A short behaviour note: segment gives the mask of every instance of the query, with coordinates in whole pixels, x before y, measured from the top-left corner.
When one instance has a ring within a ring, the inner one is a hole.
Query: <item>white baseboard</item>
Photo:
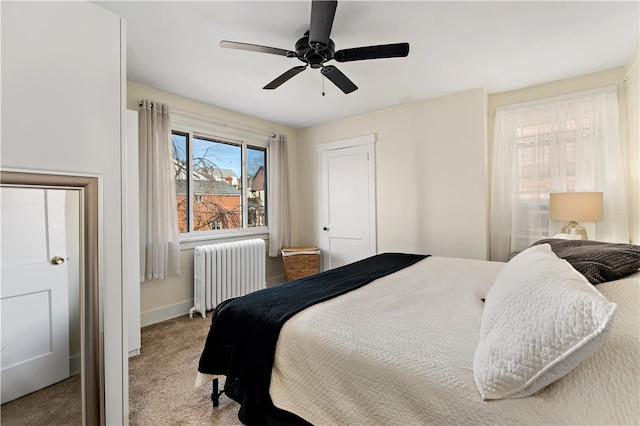
[[[183,315],[188,315],[190,310],[193,306],[193,300],[186,301],[142,313],[141,314],[141,327],[143,327],[171,319]]]

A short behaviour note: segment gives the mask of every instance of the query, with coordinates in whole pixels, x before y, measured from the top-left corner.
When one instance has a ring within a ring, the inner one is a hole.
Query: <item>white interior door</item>
[[[1,403],[5,403],[65,379],[69,377],[69,325],[65,225],[65,191],[30,188],[14,188],[2,187],[0,194],[2,239],[1,244],[0,267],[1,291],[0,295],[1,327],[0,341],[1,349]]]
[[[375,182],[374,135],[371,135],[319,146],[321,206],[320,204],[320,246],[323,262],[323,270],[332,269],[376,254],[375,219]]]

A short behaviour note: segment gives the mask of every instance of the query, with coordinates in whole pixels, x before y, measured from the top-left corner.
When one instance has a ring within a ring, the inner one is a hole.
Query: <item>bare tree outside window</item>
[[[249,147],[247,150],[248,163],[247,164],[247,173],[248,177],[247,181],[248,189],[247,193],[248,219],[248,227],[267,226],[266,213],[266,150],[263,148]]]
[[[188,187],[187,136],[189,135],[173,132],[172,135],[172,144],[174,163],[174,176],[176,183],[176,193],[178,216],[179,231],[184,234],[188,229],[187,216],[187,201]]]
[[[173,131],[172,136],[179,228],[182,233],[200,231],[243,228],[243,204],[246,204],[247,222],[248,227],[266,226],[266,148],[246,146],[246,160],[242,156],[242,145],[197,137],[190,138],[190,134]],[[246,161],[247,187],[243,192],[242,163]],[[191,143],[192,161],[192,170],[189,170],[189,143]],[[189,204],[187,195],[191,193],[194,197]]]

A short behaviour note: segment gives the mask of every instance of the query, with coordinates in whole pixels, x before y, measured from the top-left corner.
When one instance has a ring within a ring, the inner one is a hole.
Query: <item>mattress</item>
[[[378,424],[640,424],[640,272],[623,279],[601,284],[596,287],[608,299],[619,305],[612,333],[602,347],[566,375],[534,395],[525,398],[483,401],[475,384],[473,370],[474,353],[478,343],[485,296],[505,263],[441,257],[431,257],[342,296],[313,306],[295,315],[283,326],[277,345],[269,392],[274,405],[317,425]]]

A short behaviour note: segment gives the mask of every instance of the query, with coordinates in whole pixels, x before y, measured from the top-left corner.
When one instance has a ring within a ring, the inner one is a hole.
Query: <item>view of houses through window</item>
[[[266,226],[266,148],[253,146],[240,142],[235,143],[197,136],[184,132],[172,131],[172,139],[179,228],[181,233],[204,231],[238,229]],[[246,179],[242,177],[245,172]]]

